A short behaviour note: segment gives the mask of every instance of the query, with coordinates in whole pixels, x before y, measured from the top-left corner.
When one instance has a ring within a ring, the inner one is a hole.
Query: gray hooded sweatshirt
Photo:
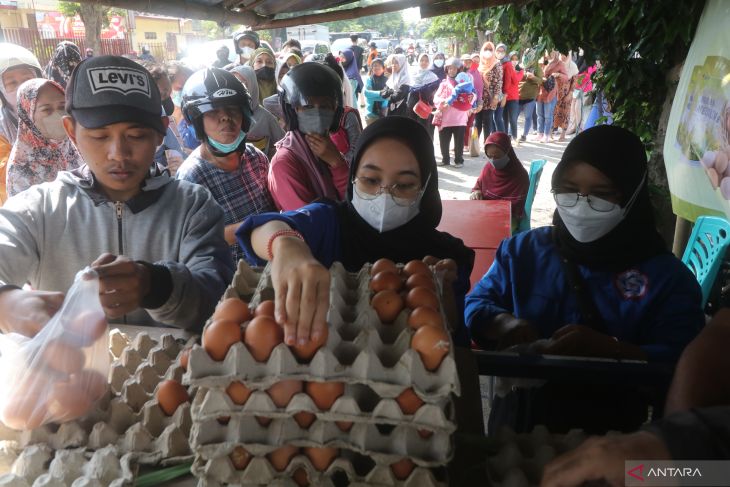
[[[76,273],[105,253],[127,256],[133,260],[151,263],[165,275],[168,270],[173,285],[163,293],[164,303],[154,309],[139,309],[125,316],[121,321],[132,324],[150,324],[161,323],[199,332],[232,278],[233,266],[230,251],[224,239],[223,212],[206,189],[198,185],[173,179],[154,166],[140,193],[126,203],[112,202],[94,189],[93,175],[86,165],[71,172],[60,172],[55,181],[35,186],[9,199],[0,210],[0,285],[10,284],[20,286],[28,281],[34,290],[68,292]],[[165,277],[164,281],[169,288],[169,278]]]

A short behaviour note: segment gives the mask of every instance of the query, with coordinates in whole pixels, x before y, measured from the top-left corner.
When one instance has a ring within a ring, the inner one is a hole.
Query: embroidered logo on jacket
[[[636,270],[628,270],[616,276],[615,283],[617,289],[624,299],[642,299],[647,293],[649,284],[649,280],[648,276]]]

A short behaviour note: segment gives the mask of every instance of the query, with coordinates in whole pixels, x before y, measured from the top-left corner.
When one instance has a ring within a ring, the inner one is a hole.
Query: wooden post
[[[689,221],[677,216],[676,221],[672,253],[678,258],[681,259],[690,236],[692,229],[692,225]]]

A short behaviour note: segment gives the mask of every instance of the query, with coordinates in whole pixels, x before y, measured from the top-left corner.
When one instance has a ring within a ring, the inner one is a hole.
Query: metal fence
[[[83,55],[86,47],[85,37],[43,38],[38,30],[27,28],[1,28],[0,33],[2,41],[20,45],[28,49],[34,53],[42,65],[46,65],[51,58],[59,42],[64,41],[70,41],[78,45]],[[131,40],[127,39],[100,39],[102,53],[94,53],[97,55],[105,54],[112,55],[122,55],[132,52]]]

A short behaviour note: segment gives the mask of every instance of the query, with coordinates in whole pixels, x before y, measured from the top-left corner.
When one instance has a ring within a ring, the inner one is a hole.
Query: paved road
[[[548,161],[545,167],[538,187],[533,205],[531,218],[533,227],[547,225],[551,223],[555,205],[550,189],[550,180],[555,167],[570,139],[568,136],[568,141],[543,144],[528,141],[515,148],[518,157],[529,173],[530,161],[537,159],[544,159]],[[439,168],[439,186],[442,199],[468,199],[472,188],[486,161],[485,155],[482,147],[479,157],[472,158],[465,154],[465,163],[463,168],[457,169],[452,166]],[[441,160],[437,135],[434,145],[437,161]],[[519,124],[522,128],[524,122],[521,118]]]

